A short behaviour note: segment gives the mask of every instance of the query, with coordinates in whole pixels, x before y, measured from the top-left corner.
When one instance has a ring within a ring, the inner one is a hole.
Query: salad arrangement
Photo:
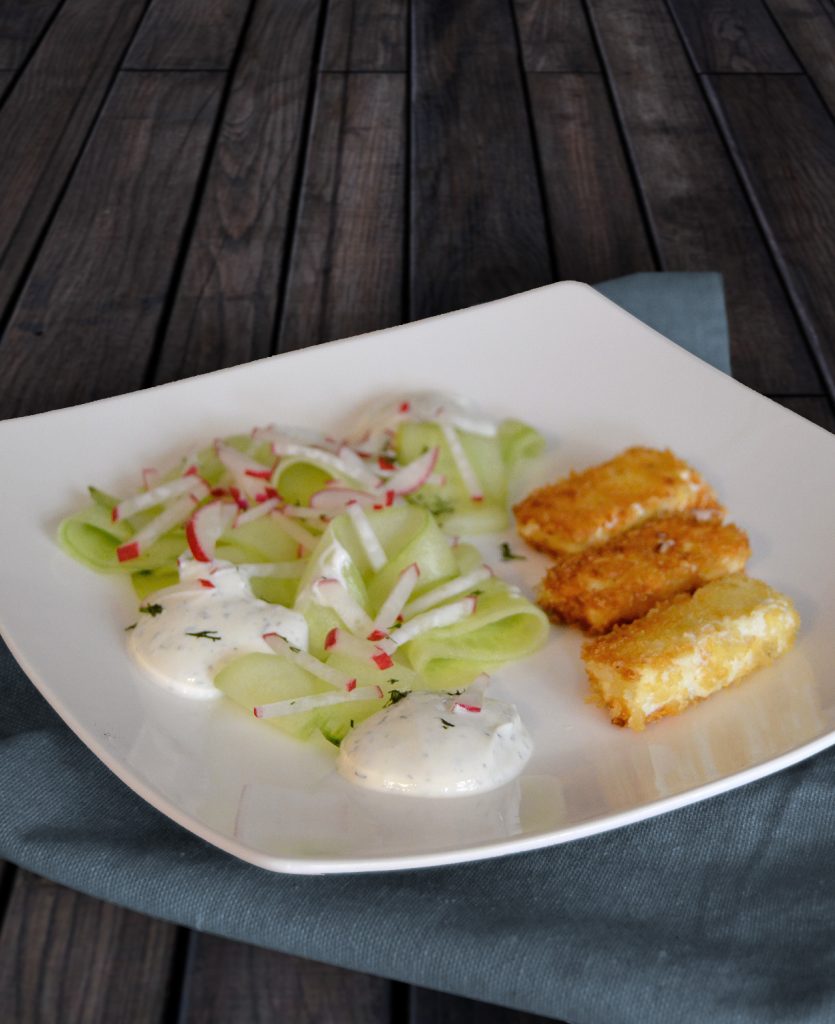
[[[288,733],[306,739],[320,734],[337,745],[352,727],[413,690],[458,691],[505,662],[530,654],[546,639],[547,617],[516,589],[496,577],[473,546],[458,541],[457,534],[498,530],[507,525],[508,481],[518,463],[539,453],[545,445],[535,430],[516,420],[491,421],[457,400],[429,393],[384,402],[368,412],[348,439],[337,439],[306,430],[270,426],[215,441],[169,470],[143,469],[137,493],[118,497],[90,487],[91,505],[60,523],[59,540],[65,551],[93,570],[128,576],[137,595],[142,630],[150,617],[163,630],[175,596],[223,594],[231,577],[245,580],[247,600],[298,617],[302,630],[265,629],[250,644],[230,646],[213,673],[214,688]],[[176,641],[184,651],[226,650],[221,628],[180,630]]]

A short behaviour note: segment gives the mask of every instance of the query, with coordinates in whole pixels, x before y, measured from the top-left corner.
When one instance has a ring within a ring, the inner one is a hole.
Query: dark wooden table
[[[835,426],[835,8],[830,0],[262,0],[0,0],[0,410],[7,417],[73,404],[500,297],[562,278],[592,281],[645,270],[719,270],[725,277],[735,377],[832,430]],[[535,1018],[294,959],[175,927],[81,896],[8,864],[0,881],[0,1021],[257,1022],[531,1023]]]

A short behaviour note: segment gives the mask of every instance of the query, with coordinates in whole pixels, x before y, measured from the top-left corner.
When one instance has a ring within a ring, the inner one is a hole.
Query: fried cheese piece
[[[681,595],[628,625],[615,627],[609,634],[585,643],[582,654],[592,689],[592,701],[608,709],[612,722],[640,732],[649,721],[678,712],[778,658],[792,647],[800,623],[792,601],[766,584],[740,573],[710,582],[691,595]]]
[[[711,580],[743,570],[751,553],[747,535],[735,525],[721,523],[721,513],[700,510],[663,516],[645,522],[600,545],[595,545],[582,552],[563,556],[548,571],[539,588],[538,603],[554,621],[577,625],[591,633],[604,633],[615,624],[628,622],[643,616],[655,605],[680,593],[691,592]]]
[[[669,451],[640,447],[632,447],[608,461],[534,491],[514,507],[518,532],[532,546],[557,555],[578,552],[594,544],[600,544],[642,522],[657,515],[701,508],[720,509],[716,495],[696,471]]]

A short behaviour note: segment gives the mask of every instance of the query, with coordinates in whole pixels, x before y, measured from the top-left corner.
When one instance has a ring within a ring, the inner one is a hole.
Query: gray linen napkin
[[[562,846],[485,862],[414,872],[353,876],[279,876],[240,862],[191,835],[151,808],[103,767],[45,703],[4,647],[0,649],[0,855],[72,888],[173,922],[306,957],[582,1024],[755,1024],[835,1021],[835,861],[831,849],[835,808],[835,751],[826,752],[769,778],[665,816]],[[697,354],[707,354],[727,370],[727,338],[720,278],[712,274],[638,275],[604,289],[628,309]]]

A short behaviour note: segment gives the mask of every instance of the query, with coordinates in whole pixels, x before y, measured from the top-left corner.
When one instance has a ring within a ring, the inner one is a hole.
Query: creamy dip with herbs
[[[279,632],[291,645],[307,650],[309,629],[301,613],[254,598],[246,578],[230,564],[211,567],[207,563],[203,569],[207,576],[192,579],[154,593],[141,607],[138,621],[128,634],[129,650],[136,661],[166,687],[181,695],[198,698],[214,698],[222,694],[213,684],[213,677],[231,658],[252,652],[270,652],[270,648],[262,638],[268,632]]]
[[[429,797],[467,795],[496,788],[508,782],[521,772],[532,752],[532,740],[513,705],[490,699],[483,700],[480,710],[468,710],[450,694],[420,691],[414,691],[361,723],[348,734],[341,744],[337,763],[340,774],[350,782],[372,789],[402,794]]]

